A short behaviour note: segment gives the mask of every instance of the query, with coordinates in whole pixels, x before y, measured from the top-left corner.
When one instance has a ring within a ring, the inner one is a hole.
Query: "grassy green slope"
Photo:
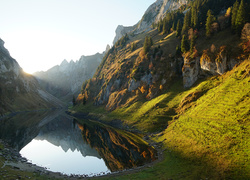
[[[231,170],[236,178],[250,177],[250,157],[250,144],[249,140],[250,134],[250,60],[244,62],[235,69],[216,79],[212,79],[214,85],[217,81],[218,85],[209,90],[195,102],[191,108],[181,115],[179,119],[170,125],[164,132],[164,134],[160,139],[161,141],[165,139],[164,144],[180,154],[184,157],[196,160],[198,159],[212,167],[214,167],[213,171],[217,173],[217,176],[226,177]],[[212,83],[209,80],[202,83],[198,86],[189,92],[196,91]]]

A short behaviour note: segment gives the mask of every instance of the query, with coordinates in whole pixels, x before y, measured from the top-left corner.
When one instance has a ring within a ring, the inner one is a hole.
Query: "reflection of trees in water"
[[[125,132],[120,130],[114,130],[113,128],[109,127],[99,124],[88,121],[81,123],[83,125],[77,124],[82,131],[82,135],[84,140],[85,141],[97,150],[104,160],[107,166],[111,171],[115,171],[140,166],[146,163],[152,162],[155,158],[156,150],[149,146],[143,141],[138,137],[129,132]]]

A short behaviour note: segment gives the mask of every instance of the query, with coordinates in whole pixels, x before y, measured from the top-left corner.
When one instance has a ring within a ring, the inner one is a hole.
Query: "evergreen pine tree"
[[[190,51],[193,52],[193,49],[195,44],[195,40],[194,35],[191,37],[190,44]]]
[[[133,42],[131,45],[131,51],[134,51],[136,48],[136,44]]]
[[[173,22],[172,26],[171,30],[172,29],[173,32],[175,29],[175,22]]]
[[[232,12],[231,23],[231,27],[234,32],[236,32],[236,23],[237,13],[239,8],[239,4],[238,0],[236,0],[236,1],[233,6]]]
[[[176,56],[181,56],[181,50],[179,46],[180,45],[177,45],[176,50]]]
[[[86,103],[86,97],[84,95],[82,102],[83,105],[87,104]]]
[[[176,30],[176,37],[179,37],[181,33],[181,27],[180,20],[178,20]]]
[[[198,15],[197,10],[195,6],[192,7],[191,20],[191,24],[193,28],[197,28],[198,26]]]
[[[207,13],[206,28],[206,36],[209,37],[210,37],[212,33],[211,30],[212,24],[214,20],[214,16],[212,15],[212,11],[210,10],[209,9]]]
[[[167,23],[165,19],[163,22],[163,34],[167,34],[168,33],[167,30]]]
[[[148,40],[149,42],[148,43],[150,47],[154,44],[153,43],[152,37],[149,37]]]
[[[183,35],[181,43],[181,51],[184,53],[188,51],[189,47],[187,46],[189,46],[187,37],[185,36],[187,35]]]
[[[76,104],[76,99],[74,95],[73,94],[72,103],[74,107]]]
[[[190,26],[191,22],[191,11],[189,11],[191,10],[187,11],[185,17],[184,16],[184,21],[182,29],[182,35],[186,33],[188,30]]]
[[[158,23],[158,32],[162,32],[163,26],[163,20],[160,20]]]
[[[237,13],[236,22],[235,20],[236,31],[238,35],[241,35],[241,32],[244,26],[246,20],[245,17],[245,13],[244,0],[241,0],[241,2]]]
[[[150,48],[153,44],[152,38],[147,36],[145,38],[143,49],[145,53],[145,54],[149,52]]]

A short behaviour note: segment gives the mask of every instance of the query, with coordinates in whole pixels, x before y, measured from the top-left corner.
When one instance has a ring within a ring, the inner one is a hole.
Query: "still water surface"
[[[94,173],[92,174],[97,174],[101,172],[109,172],[109,171],[103,160],[97,157],[93,156],[83,156],[79,150],[74,150],[73,152],[70,148],[68,151],[64,151],[61,147],[56,146],[46,140],[39,140],[33,139],[30,143],[25,146],[20,152],[22,156],[27,158],[31,162],[35,164],[46,168],[54,172],[62,172],[66,174],[89,174]]]
[[[60,172],[64,174],[75,174],[91,176],[136,167],[155,160],[156,151],[135,135],[131,133],[115,129],[102,124],[87,120],[77,120],[61,111],[55,112],[21,113],[11,118],[7,118],[0,121],[0,138],[8,142],[11,146],[19,151],[21,155],[34,164],[44,167],[53,172]]]

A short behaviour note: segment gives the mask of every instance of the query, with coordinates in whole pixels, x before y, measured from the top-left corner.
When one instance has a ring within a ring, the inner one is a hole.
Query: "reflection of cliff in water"
[[[78,150],[84,157],[87,156],[94,156],[100,158],[99,154],[98,153],[95,149],[91,148],[90,145],[84,142],[81,134],[81,130],[73,123],[72,118],[70,120],[68,116],[63,116],[61,115],[56,118],[52,121],[43,126],[40,130],[39,133],[35,139],[38,140],[46,140],[52,144],[59,147],[60,146],[66,153],[69,149],[72,151]]]
[[[155,160],[156,150],[148,145],[145,141],[135,135],[131,133],[119,130],[116,130],[110,127],[105,126],[99,123],[92,123],[94,122],[83,120],[85,121],[80,123],[83,125],[78,125],[82,132],[83,139],[89,144],[96,149],[104,160],[108,168],[113,172],[119,170],[128,169],[134,167],[141,166],[147,163],[151,162]]]
[[[98,152],[83,141],[82,137],[81,132],[78,127],[74,125],[72,118],[66,114],[61,110],[57,110],[53,111],[45,111],[35,112],[21,113],[14,116],[3,119],[0,120],[0,139],[2,139],[9,143],[11,146],[19,151],[34,139],[41,140],[46,140],[51,143],[62,148],[65,152],[69,150],[73,151],[77,150],[80,151],[83,156],[94,156],[100,158]]]
[[[0,139],[2,139],[9,143],[11,146],[19,151],[20,150],[30,142],[33,138],[37,136],[41,127],[41,123],[50,121],[52,119],[57,116],[60,111],[41,111],[37,112],[34,112],[20,113],[14,116],[8,117],[5,118],[0,120]]]

